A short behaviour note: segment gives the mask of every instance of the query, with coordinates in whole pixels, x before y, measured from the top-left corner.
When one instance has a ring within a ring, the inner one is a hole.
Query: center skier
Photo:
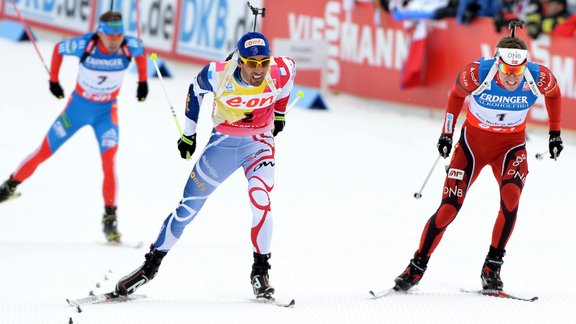
[[[283,130],[285,123],[285,115],[296,72],[294,61],[288,57],[271,57],[268,39],[260,33],[250,32],[241,37],[237,44],[238,51],[230,61],[212,62],[203,68],[190,85],[186,100],[184,133],[177,142],[181,157],[187,159],[194,153],[196,146],[196,129],[199,112],[205,94],[212,92],[214,96],[212,118],[214,126],[209,142],[193,168],[184,190],[183,197],[178,206],[165,220],[156,241],[152,244],[143,264],[130,274],[120,279],[116,286],[115,293],[126,296],[133,293],[141,286],[154,278],[163,259],[181,236],[185,227],[195,218],[211,193],[241,166],[248,181],[248,190],[253,216],[251,235],[254,261],[250,277],[253,290],[256,298],[272,298],[275,289],[269,283],[269,260],[271,256],[272,216],[270,193],[274,186],[275,148],[274,136]]]

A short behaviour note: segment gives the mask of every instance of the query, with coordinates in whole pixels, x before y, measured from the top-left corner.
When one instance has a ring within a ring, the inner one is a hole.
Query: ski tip
[[[371,296],[371,299],[379,299],[383,297],[388,296],[395,293],[399,292],[403,292],[396,289],[396,286],[382,291],[378,291],[376,292],[372,290],[369,291],[369,295]]]
[[[291,302],[285,303],[279,302],[275,300],[274,299],[273,303],[278,306],[287,308],[291,308],[295,306],[295,300],[293,299],[289,301]]]
[[[295,299],[291,299],[288,303],[278,301],[278,300],[271,296],[262,296],[256,298],[255,301],[262,303],[268,304],[272,304],[281,307],[290,308],[295,306]]]
[[[474,290],[460,289],[461,292],[476,294],[487,296],[503,298],[508,298],[508,299],[524,301],[531,302],[538,300],[538,296],[535,296],[530,298],[526,298],[513,295],[512,295],[500,290],[492,290],[488,289],[478,290]]]

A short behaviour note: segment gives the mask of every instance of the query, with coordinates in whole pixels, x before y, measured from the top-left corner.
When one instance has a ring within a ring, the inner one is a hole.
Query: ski
[[[519,297],[514,295],[511,295],[503,291],[497,290],[486,289],[484,290],[471,290],[461,289],[462,292],[481,295],[486,296],[496,297],[522,301],[533,302],[539,299],[538,298],[537,296],[530,298]]]
[[[389,296],[393,294],[399,292],[393,288],[390,288],[385,290],[376,292],[371,290],[369,292],[371,299],[378,299]]]
[[[139,294],[134,294],[127,296],[118,295],[116,292],[112,292],[100,294],[95,294],[90,291],[90,295],[86,297],[77,299],[65,299],[68,305],[76,308],[77,312],[82,312],[81,306],[97,304],[116,303],[125,302],[138,299],[142,299],[147,296]]]
[[[276,305],[276,306],[288,308],[293,308],[295,305],[295,300],[293,299],[286,303],[287,302],[282,302],[278,301],[273,297],[269,296],[271,297],[259,297],[254,300],[259,303],[260,303]]]
[[[132,242],[128,242],[120,241],[121,242],[109,241],[104,242],[102,241],[97,241],[95,242],[101,245],[116,247],[123,247],[128,248],[139,249],[143,247],[144,245],[143,241]]]

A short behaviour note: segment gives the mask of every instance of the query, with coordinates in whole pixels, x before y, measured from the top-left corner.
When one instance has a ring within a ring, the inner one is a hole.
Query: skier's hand
[[[137,94],[136,96],[139,101],[143,101],[146,99],[148,92],[148,88],[147,81],[140,81],[139,83],[138,81]]]
[[[550,131],[549,134],[549,149],[550,157],[551,159],[555,159],[560,156],[560,154],[563,149],[563,142],[560,136],[560,131]]]
[[[283,114],[275,113],[274,125],[273,134],[274,137],[284,129],[285,125],[285,115]]]
[[[178,149],[182,158],[187,160],[191,157],[194,152],[196,148],[196,134],[192,134],[194,135],[185,136],[187,135],[181,135],[181,136],[178,140]]]
[[[445,135],[441,135],[438,141],[437,147],[440,154],[443,158],[447,158],[450,154],[452,147],[452,137]]]
[[[59,83],[60,82],[53,82],[51,81],[49,82],[50,86],[49,87],[50,91],[55,97],[59,99],[62,99],[66,96],[64,96],[64,92],[62,88]]]

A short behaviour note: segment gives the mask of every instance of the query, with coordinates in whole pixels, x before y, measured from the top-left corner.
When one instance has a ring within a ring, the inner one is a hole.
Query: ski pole
[[[34,47],[36,52],[38,55],[48,75],[50,75],[50,71],[45,62],[37,46],[33,36],[30,31],[28,26],[20,12],[15,2],[15,0],[11,0],[13,6],[16,12],[19,19],[23,26],[28,37],[32,43]]]
[[[434,162],[424,182],[421,187],[419,192],[414,193],[414,198],[419,199],[422,197],[422,192],[430,177],[432,173],[438,162],[442,156],[440,155],[438,155],[438,156]]]
[[[557,160],[558,154],[558,150],[555,146],[553,149],[553,157],[556,162]]]
[[[544,152],[535,154],[535,158],[538,160],[542,160],[543,159],[545,154],[549,152],[548,151],[544,151]],[[555,147],[552,152],[553,158],[556,162],[557,160],[558,155],[557,151],[557,148]]]
[[[304,97],[304,92],[301,90],[299,90],[296,95],[298,97],[287,107],[286,112],[286,114],[294,108],[296,104],[300,99]]]
[[[548,152],[546,151],[541,153],[537,153],[536,152],[535,157],[537,160],[541,160],[545,157],[543,156]]]
[[[162,89],[172,114],[175,123],[180,136],[180,139],[190,145],[194,143],[184,136],[183,132],[176,114],[172,104],[171,103],[164,85],[163,77],[159,68],[156,61],[157,59],[157,53],[153,53],[149,56],[152,60],[154,65],[161,84]],[[187,151],[186,160],[190,160],[190,155]]]
[[[155,53],[151,53],[150,58],[151,58],[156,70],[158,76],[160,81],[161,86],[167,102],[171,111],[173,118],[179,133],[182,137],[183,133],[183,132],[172,104],[171,103],[164,85],[164,80],[161,72],[158,66],[156,61],[157,59],[157,54]]]

